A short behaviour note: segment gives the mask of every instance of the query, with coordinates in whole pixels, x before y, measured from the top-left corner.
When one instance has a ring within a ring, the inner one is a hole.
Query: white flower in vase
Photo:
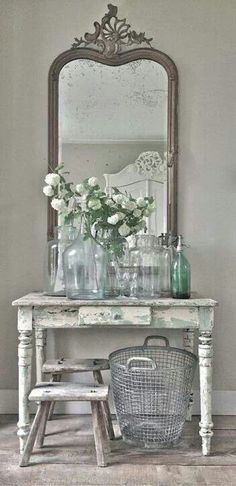
[[[66,208],[66,204],[64,200],[62,199],[54,198],[53,200],[52,198],[51,204],[52,208],[56,210],[57,211],[63,212]]]
[[[118,215],[119,219],[119,221],[121,221],[127,216],[123,213],[121,212],[117,212],[119,213],[115,213]]]
[[[112,196],[114,201],[118,204],[121,204],[127,199],[126,196],[125,196],[121,194],[116,194]]]
[[[107,199],[105,202],[106,205],[110,207],[114,207],[115,204],[113,200],[111,199]]]
[[[143,214],[145,217],[149,217],[151,212],[149,208],[145,208],[147,209],[144,209]]]
[[[54,191],[52,186],[48,185],[46,186],[44,186],[43,189],[43,193],[48,197],[50,197],[54,195]]]
[[[141,216],[142,212],[140,209],[135,209],[133,212],[134,217],[139,218]]]
[[[120,220],[119,215],[118,213],[115,214],[107,218],[107,221],[109,224],[116,225],[119,221]]]
[[[125,209],[132,211],[136,208],[136,203],[134,201],[126,200],[128,201],[124,201],[122,204],[122,208]]]
[[[85,195],[87,192],[86,188],[85,187],[81,182],[79,185],[78,183],[75,187],[76,192],[81,195]]]
[[[150,204],[149,204],[148,208],[150,212],[152,212],[156,209],[156,205],[154,201]]]
[[[60,178],[59,174],[52,173],[48,173],[50,174],[47,174],[45,178],[45,182],[49,185],[55,187],[59,184],[60,180]]]
[[[93,210],[97,210],[101,208],[102,207],[101,203],[99,199],[90,199],[88,203],[88,208],[89,208]]]
[[[136,203],[137,201],[137,206],[142,208],[146,206],[147,204],[146,200],[142,197],[138,197]]]
[[[96,177],[92,177],[88,179],[88,184],[90,187],[94,187],[100,184],[99,183],[99,182],[97,178]]]
[[[118,231],[120,235],[125,237],[129,235],[130,233],[130,227],[125,223],[124,223],[119,227]]]

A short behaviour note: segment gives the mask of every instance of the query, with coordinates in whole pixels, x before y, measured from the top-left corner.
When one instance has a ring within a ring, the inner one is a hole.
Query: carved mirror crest
[[[136,33],[125,19],[118,19],[118,8],[109,3],[108,10],[100,22],[94,22],[94,32],[75,39],[70,49],[60,54],[52,63],[49,73],[49,164],[50,170],[63,161],[75,182],[79,182],[89,176],[96,176],[108,186],[116,185],[136,195],[155,195],[157,209],[151,221],[149,231],[156,233],[170,231],[177,232],[177,207],[176,200],[177,178],[177,72],[174,62],[165,54],[151,47],[151,40],[144,32]],[[49,204],[48,213],[48,236],[52,234],[53,227],[56,223],[56,213]]]

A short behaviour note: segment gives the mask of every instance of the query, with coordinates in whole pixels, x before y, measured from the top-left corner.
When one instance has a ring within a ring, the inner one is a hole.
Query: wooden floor
[[[173,449],[156,452],[145,452],[130,447],[117,438],[112,444],[112,451],[109,457],[109,466],[105,468],[97,468],[96,463],[94,445],[89,416],[56,416],[48,425],[44,448],[34,452],[31,459],[31,465],[26,468],[18,468],[19,453],[18,448],[18,440],[16,436],[16,416],[10,415],[6,416],[0,415],[0,486],[72,486],[76,485],[85,486],[91,485],[102,486],[130,485],[135,486],[197,486],[236,486],[236,417],[224,417],[220,416],[214,417],[215,433],[212,444],[212,455],[208,457],[202,457],[200,447],[200,439],[198,435],[198,417],[194,417],[192,423],[187,423],[180,444]]]

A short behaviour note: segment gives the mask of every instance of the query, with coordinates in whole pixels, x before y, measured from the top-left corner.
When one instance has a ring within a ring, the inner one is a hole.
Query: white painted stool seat
[[[35,385],[35,388],[31,392],[29,396],[29,400],[34,401],[99,401],[106,401],[108,398],[108,386],[104,385],[88,385],[79,383],[59,382],[43,382]]]
[[[109,387],[102,384],[88,385],[79,383],[57,382],[40,382],[34,387],[29,396],[29,400],[38,402],[38,407],[19,465],[23,467],[28,465],[35,442],[37,442],[38,447],[42,447],[44,439],[45,431],[49,408],[52,402],[59,401],[89,401],[91,405],[93,429],[96,450],[97,462],[98,466],[106,466],[105,450],[109,450],[108,439],[108,434],[105,423],[105,419],[102,406],[107,401],[108,397]]]
[[[76,359],[60,358],[62,359],[46,360],[42,367],[42,372],[45,373],[56,374],[56,373],[60,374],[67,373],[80,372],[108,370],[109,368],[109,361],[106,359],[96,358],[98,359]]]

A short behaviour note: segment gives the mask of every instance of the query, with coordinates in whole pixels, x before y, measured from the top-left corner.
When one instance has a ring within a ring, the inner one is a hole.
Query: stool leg
[[[49,410],[48,412],[48,416],[47,420],[50,421],[52,418],[54,410],[55,404],[56,403],[52,401],[50,404]],[[62,377],[62,375],[60,374],[53,374],[52,377],[51,381],[54,382],[60,382]]]
[[[97,401],[91,401],[92,419],[93,425],[93,429],[95,444],[97,460],[97,465],[101,467],[102,467],[106,466],[105,451],[105,442],[104,444],[105,439],[104,434],[102,429],[103,421],[103,415],[101,407],[99,402]]]
[[[115,436],[112,422],[111,415],[108,403],[107,401],[103,402],[102,402],[101,406],[102,406],[105,422],[107,430],[110,440],[114,440],[115,438]],[[93,373],[95,383],[100,384],[104,384],[104,383],[101,372],[98,370],[93,371]]]
[[[39,426],[45,410],[45,404],[44,402],[40,402],[32,425],[27,440],[22,456],[20,461],[19,466],[23,467],[28,465],[29,461],[33,448],[38,430]]]
[[[45,434],[45,431],[48,417],[51,404],[50,400],[49,402],[45,402],[45,407],[43,415],[39,426],[36,441],[36,445],[39,449],[40,448],[43,446]]]

